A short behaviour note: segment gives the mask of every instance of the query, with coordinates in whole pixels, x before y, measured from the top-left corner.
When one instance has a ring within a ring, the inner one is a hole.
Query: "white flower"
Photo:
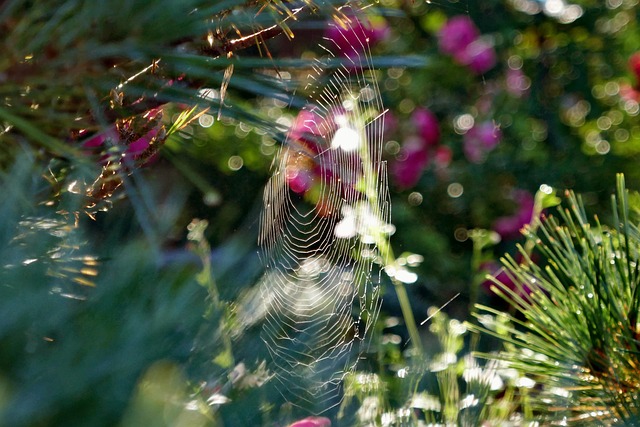
[[[343,217],[336,226],[334,232],[336,237],[341,238],[351,238],[359,236],[364,244],[377,244],[379,236],[390,235],[395,232],[395,227],[381,220],[374,212],[368,202],[361,201],[352,206],[345,204],[342,208],[341,212]]]

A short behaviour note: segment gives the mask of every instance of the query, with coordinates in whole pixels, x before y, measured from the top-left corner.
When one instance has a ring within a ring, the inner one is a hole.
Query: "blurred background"
[[[59,0],[53,5],[15,0],[0,4],[0,57],[0,129],[3,200],[1,209],[2,269],[0,289],[0,424],[8,426],[117,425],[262,425],[285,426],[327,406],[333,425],[372,425],[383,423],[381,408],[403,408],[411,395],[399,372],[411,357],[410,337],[394,285],[384,276],[381,312],[362,369],[378,375],[376,382],[363,382],[383,396],[370,421],[362,421],[363,401],[349,400],[349,386],[344,386],[345,403],[288,404],[273,387],[259,323],[247,321],[264,271],[257,242],[264,187],[273,172],[272,166],[309,93],[304,92],[311,61],[323,54],[322,40],[341,40],[336,49],[348,56],[351,48],[367,38],[381,97],[386,109],[382,151],[389,170],[393,251],[401,260],[416,255],[410,269],[417,277],[405,284],[418,325],[442,305],[448,317],[465,320],[474,302],[505,308],[486,283],[485,274],[500,274],[499,258],[506,253],[516,256],[522,228],[541,214],[536,193],[561,195],[566,188],[580,193],[587,211],[608,216],[616,173],[625,173],[628,188],[640,188],[640,36],[637,0],[387,0],[355,6],[348,18],[365,26],[339,30],[326,24],[346,19],[333,2],[228,1],[213,5],[203,1],[114,2],[108,6]],[[441,350],[426,324],[420,327],[425,355]]]

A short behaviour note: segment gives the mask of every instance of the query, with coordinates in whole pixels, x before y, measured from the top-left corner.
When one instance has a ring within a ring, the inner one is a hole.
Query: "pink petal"
[[[346,28],[341,27],[339,24],[335,23],[328,28],[325,34],[326,38],[334,42],[328,46],[332,50],[334,46],[338,48],[338,53],[348,57],[354,58],[372,46],[388,37],[389,35],[389,29],[386,23],[375,25],[368,21],[361,21],[356,17],[351,16],[351,23],[347,24]]]
[[[331,427],[331,422],[329,418],[323,417],[307,417],[307,418],[297,421],[289,425],[289,427]]]
[[[311,187],[313,183],[313,178],[308,171],[299,169],[288,169],[286,173],[286,181],[292,191],[299,194],[303,194],[307,192]]]
[[[94,148],[102,146],[107,140],[111,140],[112,142],[116,142],[119,138],[115,126],[111,126],[105,130],[99,133],[84,141],[82,145],[86,148]]]
[[[414,111],[411,119],[425,143],[425,147],[432,147],[438,145],[440,138],[440,130],[438,120],[434,113],[425,108],[419,108]]]
[[[137,156],[141,154],[149,147],[153,140],[153,138],[158,134],[158,129],[154,128],[148,132],[143,136],[129,144],[126,151],[127,155]]]
[[[496,53],[492,45],[480,39],[479,39],[468,45],[465,49],[458,51],[453,55],[455,60],[461,64],[467,66],[474,74],[482,74],[493,68],[496,64],[497,60]]]
[[[428,154],[421,141],[415,137],[407,140],[401,149],[396,162],[392,163],[391,172],[395,182],[400,188],[410,188],[416,185],[428,164]]]

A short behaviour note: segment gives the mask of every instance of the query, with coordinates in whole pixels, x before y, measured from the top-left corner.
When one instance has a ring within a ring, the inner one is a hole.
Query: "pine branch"
[[[283,34],[294,37],[287,23],[314,15],[341,16],[340,5],[327,1],[286,2],[255,0],[232,0],[215,5],[197,0],[180,3],[164,0],[150,4],[146,2],[117,2],[112,4],[108,14],[103,4],[87,3],[78,8],[74,1],[58,0],[55,5],[33,5],[24,0],[15,0],[0,6],[0,27],[6,36],[0,43],[0,50],[7,53],[0,60],[0,93],[8,108],[0,110],[0,118],[4,123],[3,139],[14,144],[25,144],[44,149],[47,156],[86,161],[86,150],[79,149],[88,145],[98,158],[108,159],[93,182],[73,184],[74,191],[84,192],[87,199],[85,208],[91,214],[105,206],[126,176],[156,154],[169,134],[166,129],[178,130],[166,118],[160,122],[162,109],[168,104],[201,105],[217,110],[231,110],[234,102],[227,90],[235,73],[246,68],[251,74],[252,84],[241,84],[245,96],[283,96],[282,88],[275,84],[264,85],[253,71],[256,63],[233,60],[239,51],[254,47],[262,48],[269,39]],[[219,98],[206,101],[199,97],[200,88],[220,88]],[[270,127],[254,115],[246,114],[238,107],[232,114],[244,114],[243,119],[261,126]],[[131,147],[146,143],[142,154]],[[277,68],[277,60],[270,59],[270,67]],[[119,157],[135,150],[128,160]],[[56,176],[53,181],[60,182],[63,176]]]
[[[637,224],[630,221],[628,195],[623,176],[619,175],[617,196],[613,198],[613,226],[602,225],[596,216],[595,223],[589,221],[579,197],[567,192],[568,207],[560,211],[560,221],[552,217],[546,219],[538,231],[529,230],[526,234],[527,240],[546,261],[538,264],[528,257],[520,264],[508,257],[503,261],[516,287],[514,291],[494,278],[495,291],[518,311],[516,316],[479,306],[476,316],[482,326],[468,325],[473,329],[499,337],[505,344],[505,348],[497,357],[540,385],[531,397],[537,410],[532,416],[552,421],[569,421],[580,424],[590,420],[608,425],[633,423],[640,419],[640,406],[637,402],[640,386],[636,370],[640,365],[640,335],[638,331],[638,266],[640,250],[640,234]],[[508,327],[496,322],[497,316],[508,320]]]

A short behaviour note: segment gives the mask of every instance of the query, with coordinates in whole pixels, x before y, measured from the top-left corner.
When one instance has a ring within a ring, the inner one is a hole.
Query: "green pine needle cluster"
[[[559,211],[559,218],[550,216],[537,231],[528,230],[525,235],[534,248],[533,252],[522,249],[523,261],[519,263],[509,256],[504,261],[506,271],[516,285],[515,289],[495,280],[494,290],[513,307],[514,313],[507,313],[480,305],[476,314],[479,325],[472,325],[472,329],[498,336],[504,343],[504,349],[498,355],[486,354],[482,356],[503,361],[531,380],[529,395],[532,420],[563,424],[601,423],[607,425],[633,425],[640,420],[640,383],[638,369],[640,365],[639,282],[640,231],[638,227],[637,194],[626,191],[623,177],[618,175],[617,195],[612,198],[613,214],[609,225],[602,224],[597,217],[591,222],[578,195],[567,192],[568,207]]]

